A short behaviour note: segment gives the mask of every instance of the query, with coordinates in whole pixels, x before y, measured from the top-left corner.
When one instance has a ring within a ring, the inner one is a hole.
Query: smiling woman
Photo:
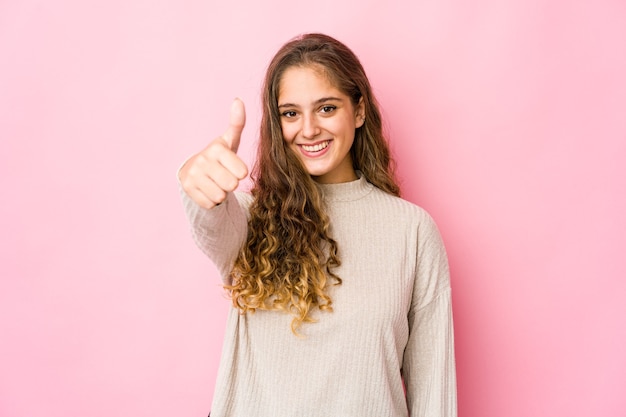
[[[279,85],[278,107],[281,111],[281,124],[284,140],[300,158],[308,173],[319,183],[335,183],[351,181],[357,179],[350,153],[354,139],[356,128],[360,128],[364,122],[364,107],[362,97],[356,104],[345,94],[337,89],[324,74],[323,69],[312,65],[301,67],[292,67],[286,70]]]
[[[263,93],[263,115],[251,194],[233,192],[249,170],[236,153],[246,118],[242,101],[234,100],[229,129],[183,165],[179,172],[183,199],[197,245],[216,263],[232,302],[211,416],[216,417],[420,416],[456,417],[456,387],[449,275],[446,253],[435,223],[424,210],[400,198],[376,100],[358,58],[341,42],[319,33],[299,37],[282,46],[268,67]]]

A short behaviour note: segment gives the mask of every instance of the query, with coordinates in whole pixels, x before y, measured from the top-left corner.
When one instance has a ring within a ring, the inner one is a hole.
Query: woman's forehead
[[[328,75],[327,71],[325,71],[318,66],[293,66],[284,71],[278,85],[278,100],[282,101],[286,100],[290,101],[298,99],[312,99],[317,100],[324,96],[346,96],[335,84]]]

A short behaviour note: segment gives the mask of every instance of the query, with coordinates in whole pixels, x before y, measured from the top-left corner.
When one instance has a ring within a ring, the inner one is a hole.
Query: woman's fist
[[[187,160],[179,171],[179,179],[183,189],[191,199],[204,208],[209,209],[222,202],[226,198],[226,194],[236,189],[240,181],[248,175],[248,169],[245,163],[236,154],[240,142],[241,134],[245,124],[245,110],[243,102],[239,99],[235,99],[231,106],[229,125],[225,133],[215,139],[204,149]]]

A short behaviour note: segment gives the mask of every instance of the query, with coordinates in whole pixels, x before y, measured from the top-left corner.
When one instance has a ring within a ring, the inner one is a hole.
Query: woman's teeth
[[[310,152],[318,152],[324,149],[328,146],[329,142],[330,141],[326,141],[315,145],[302,145],[302,147],[305,151]]]

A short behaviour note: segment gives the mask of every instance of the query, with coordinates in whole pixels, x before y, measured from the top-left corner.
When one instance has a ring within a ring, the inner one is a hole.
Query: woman
[[[265,78],[260,139],[251,194],[233,193],[249,170],[236,153],[245,118],[242,101],[234,100],[229,129],[183,165],[179,173],[184,203],[197,245],[216,263],[232,301],[212,410],[212,417],[427,416],[456,416],[455,370],[449,276],[445,250],[434,222],[424,210],[399,198],[399,188],[394,179],[388,147],[383,135],[381,117],[367,78],[358,58],[341,42],[321,34],[305,34],[282,46],[271,62]]]

